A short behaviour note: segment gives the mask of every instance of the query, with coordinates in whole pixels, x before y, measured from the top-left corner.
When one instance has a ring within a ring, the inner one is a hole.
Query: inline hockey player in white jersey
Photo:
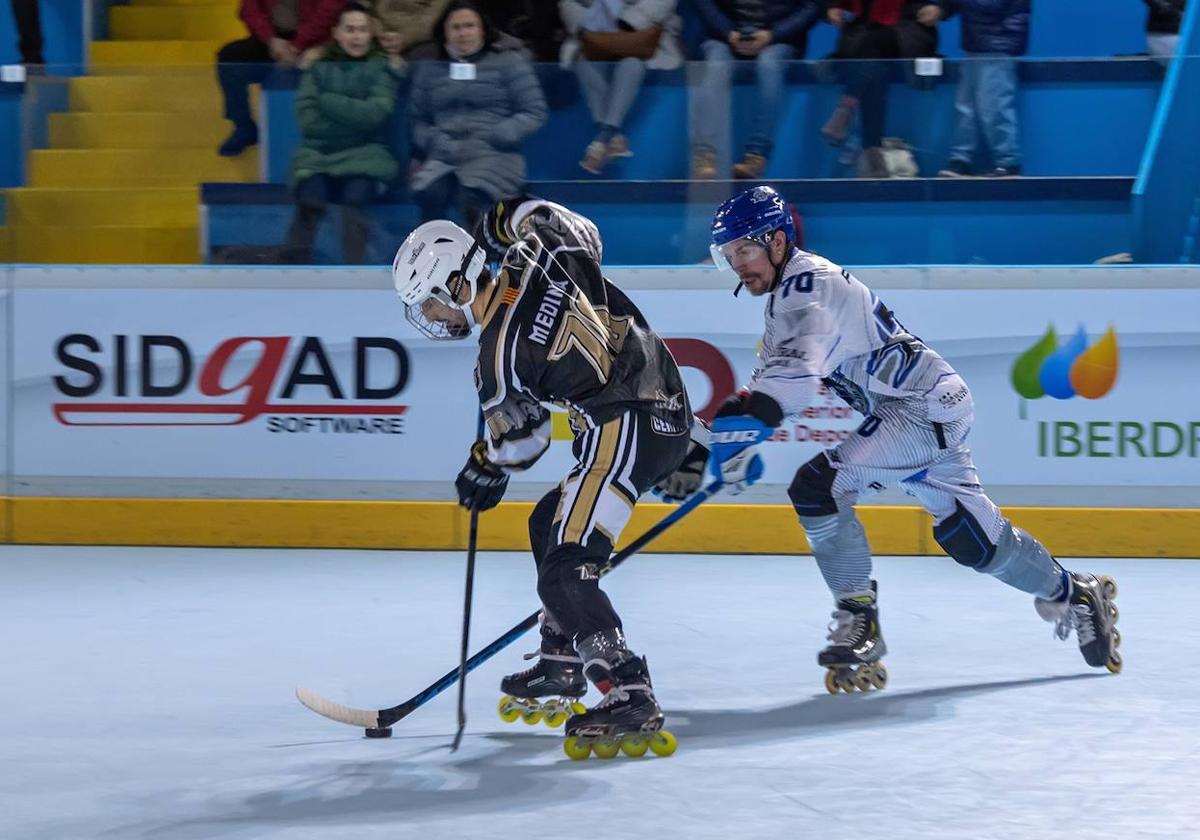
[[[787,416],[803,411],[823,383],[864,416],[863,424],[843,442],[800,466],[788,491],[820,570],[836,601],[827,647],[818,653],[830,693],[884,687],[888,675],[880,659],[887,652],[880,626],[870,548],[854,507],[861,496],[898,483],[933,516],[934,539],[955,561],[1035,596],[1036,609],[1065,640],[1073,628],[1087,664],[1117,672],[1121,667],[1113,580],[1064,570],[1036,538],[1012,524],[982,490],[966,440],[973,421],[973,401],[966,383],[940,355],[907,331],[880,299],[844,268],[795,246],[793,224],[780,196],[770,187],[755,187],[722,204],[712,224],[712,253],[718,266],[732,270],[751,295],[766,297],[765,325],[758,365],[747,387],[727,399],[712,422],[710,471],[736,494],[762,476],[758,447]],[[683,498],[699,485],[701,469],[694,453],[660,489],[670,498]]]

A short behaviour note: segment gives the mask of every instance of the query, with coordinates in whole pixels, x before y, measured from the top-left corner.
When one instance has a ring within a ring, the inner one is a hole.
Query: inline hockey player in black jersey
[[[431,339],[465,339],[479,326],[479,351],[474,378],[487,429],[483,439],[475,442],[455,484],[462,507],[484,512],[501,502],[510,474],[531,467],[548,448],[551,437],[550,403],[567,410],[574,435],[575,467],[535,507],[528,524],[543,611],[537,664],[502,681],[501,716],[559,725],[567,715],[565,749],[572,758],[585,758],[592,751],[603,757],[674,752],[674,738],[662,728],[664,718],[653,691],[645,659],[629,649],[620,619],[599,584],[598,570],[606,562],[640,495],[676,471],[689,452],[691,415],[680,372],[668,350],[627,297],[601,274],[601,240],[593,222],[559,205],[532,197],[498,203],[484,216],[474,237],[449,221],[433,221],[416,228],[399,248],[392,276],[410,322]],[[587,690],[586,676],[605,696],[589,710],[577,701]],[[501,260],[496,275],[487,269],[488,257]]]

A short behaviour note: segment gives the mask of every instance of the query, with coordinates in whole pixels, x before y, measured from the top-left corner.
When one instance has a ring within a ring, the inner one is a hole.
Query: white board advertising
[[[20,476],[141,478],[452,481],[475,435],[477,405],[471,384],[475,342],[429,342],[409,327],[382,271],[379,288],[242,288],[21,286],[14,291],[13,380],[13,472]],[[1009,485],[1195,485],[1200,442],[1200,288],[1105,288],[887,288],[878,293],[905,325],[950,359],[971,385],[978,415],[970,440],[985,483]],[[695,411],[707,413],[751,372],[761,327],[761,302],[706,282],[707,288],[636,288],[629,292],[678,357]],[[818,392],[809,410],[787,421],[766,450],[766,483],[787,484],[798,465],[850,433],[862,422],[834,396]],[[571,464],[569,442],[558,439],[542,462],[516,481],[557,481]]]

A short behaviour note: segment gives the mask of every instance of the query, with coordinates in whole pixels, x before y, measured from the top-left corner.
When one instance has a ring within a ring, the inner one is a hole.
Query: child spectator
[[[675,13],[676,0],[560,0],[559,9],[570,38],[562,45],[562,64],[573,64],[597,130],[595,138],[587,147],[580,165],[588,173],[599,175],[610,159],[633,156],[626,138],[621,132],[624,121],[641,88],[646,69],[674,70],[683,64],[683,53],[678,39],[682,23]]]
[[[1021,174],[1017,96],[1017,64],[1013,57],[1025,54],[1028,42],[1031,0],[942,0],[947,15],[960,14],[965,60],[960,63],[960,78],[955,101],[956,123],[948,164],[938,173],[944,177],[963,177],[972,174],[974,155],[982,145],[990,152],[992,168],[986,173],[994,177],[1013,177]]]
[[[395,83],[385,55],[373,45],[374,23],[365,6],[352,2],[343,9],[333,30],[334,42],[304,75],[297,94],[297,110],[301,139],[293,163],[292,179],[298,207],[287,239],[293,262],[310,262],[317,227],[329,203],[342,204],[344,261],[357,265],[365,262],[368,224],[365,206],[385,190],[398,174],[399,167],[388,146],[387,126],[396,103]]]

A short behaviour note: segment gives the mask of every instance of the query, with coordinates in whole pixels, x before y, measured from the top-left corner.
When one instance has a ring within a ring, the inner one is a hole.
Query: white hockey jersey
[[[765,329],[757,367],[747,388],[771,396],[787,415],[800,413],[810,403],[822,381],[857,411],[868,416],[879,397],[908,399],[930,421],[947,423],[969,415],[974,408],[965,382],[942,357],[908,332],[876,295],[846,270],[821,256],[794,248],[779,284],[766,298]]]

